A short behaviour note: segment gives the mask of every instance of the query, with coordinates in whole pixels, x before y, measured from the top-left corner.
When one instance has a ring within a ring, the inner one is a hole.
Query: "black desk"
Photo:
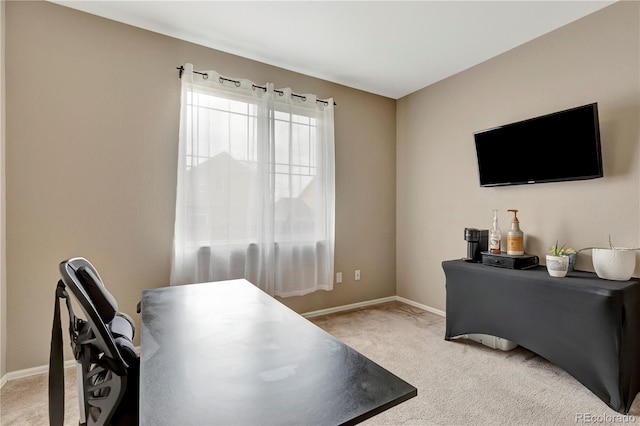
[[[510,340],[540,355],[569,373],[616,411],[626,414],[640,388],[640,281],[636,278],[625,282],[604,280],[589,272],[571,272],[564,278],[550,277],[543,266],[528,270],[511,270],[459,261],[442,262],[446,278],[446,340],[463,334],[476,333],[493,335]]]
[[[143,290],[141,304],[142,321],[141,332],[140,425],[238,425],[285,424],[326,425],[355,424],[417,395],[415,388],[336,339],[245,280],[234,280],[221,282]]]

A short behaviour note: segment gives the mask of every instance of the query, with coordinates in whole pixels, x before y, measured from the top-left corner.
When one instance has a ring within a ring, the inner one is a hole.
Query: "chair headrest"
[[[94,305],[96,310],[105,324],[110,323],[114,318],[117,312],[118,308],[116,300],[106,288],[95,272],[90,268],[82,266],[77,269],[77,276]]]

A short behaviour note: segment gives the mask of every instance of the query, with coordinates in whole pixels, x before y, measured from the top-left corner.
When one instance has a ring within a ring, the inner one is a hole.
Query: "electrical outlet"
[[[361,276],[361,274],[360,270],[355,270],[355,279],[356,281],[360,280]]]
[[[342,272],[338,272],[337,274],[336,272],[336,283],[342,283],[343,278],[342,276]]]

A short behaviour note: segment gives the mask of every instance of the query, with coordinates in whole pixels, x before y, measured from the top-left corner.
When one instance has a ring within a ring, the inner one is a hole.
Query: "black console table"
[[[540,355],[569,373],[617,412],[627,414],[636,395],[640,390],[640,280],[636,278],[624,282],[604,280],[589,272],[573,271],[563,278],[550,277],[543,266],[525,270],[505,269],[457,260],[442,262],[446,278],[446,340],[463,334],[476,333],[492,335],[510,340]]]

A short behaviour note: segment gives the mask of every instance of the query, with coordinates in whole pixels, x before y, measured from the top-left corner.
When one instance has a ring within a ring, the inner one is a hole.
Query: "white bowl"
[[[609,280],[626,281],[630,279],[635,269],[636,261],[636,251],[620,249],[600,249],[594,248],[592,251],[592,260],[594,268],[598,277]]]

